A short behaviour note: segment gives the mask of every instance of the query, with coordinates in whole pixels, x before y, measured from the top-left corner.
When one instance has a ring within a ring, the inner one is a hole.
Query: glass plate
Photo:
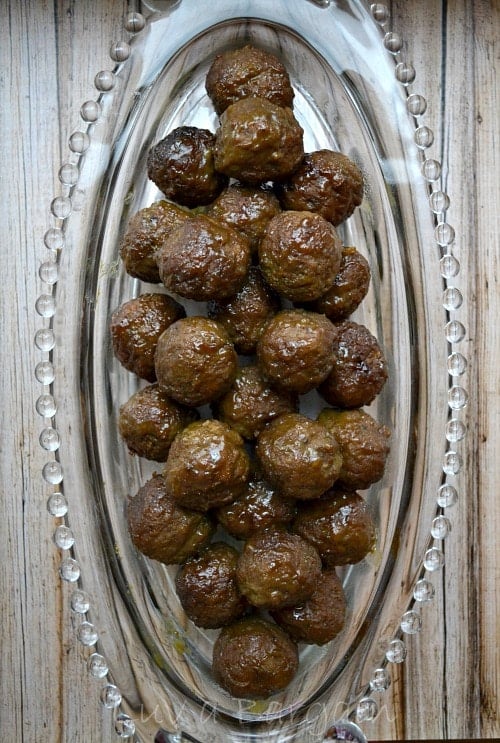
[[[58,518],[54,540],[63,553],[61,576],[77,586],[72,598],[79,642],[86,646],[90,673],[104,680],[102,704],[115,710],[117,734],[144,740],[181,740],[174,732],[198,741],[316,741],[343,735],[331,725],[340,719],[373,719],[378,709],[377,695],[390,685],[389,663],[405,659],[404,636],[420,630],[418,603],[433,597],[428,573],[442,566],[441,541],[450,529],[442,509],[455,500],[452,478],[460,467],[459,455],[447,443],[459,440],[463,425],[454,412],[464,407],[467,393],[449,380],[466,361],[452,348],[464,329],[449,313],[459,306],[459,293],[450,283],[459,268],[451,252],[452,228],[444,221],[448,198],[439,189],[440,165],[423,152],[432,142],[432,130],[418,125],[426,104],[422,96],[408,93],[415,71],[401,56],[402,43],[396,33],[380,34],[388,15],[384,5],[345,0],[335,3],[306,0],[218,0],[199,12],[199,0],[164,3],[167,12],[129,16],[126,28],[138,35],[112,47],[115,69],[97,74],[98,100],[84,103],[80,112],[86,127],[70,137],[71,158],[59,171],[65,192],[51,204],[55,223],[44,237],[52,255],[39,272],[47,288],[37,302],[37,312],[48,319],[35,340],[43,355],[36,377],[46,387],[36,406],[47,421],[41,445],[55,453],[42,472],[51,489],[49,511]],[[361,167],[366,182],[364,203],[339,229],[345,245],[355,245],[369,261],[372,273],[371,291],[353,318],[371,328],[386,353],[390,380],[369,411],[392,430],[391,451],[383,480],[365,493],[378,525],[378,550],[342,574],[349,609],[345,630],[326,647],[302,647],[299,674],[286,690],[265,701],[235,700],[212,682],[209,670],[214,632],[198,629],[185,619],[173,587],[175,569],[142,558],[131,545],[124,516],[124,503],[153,472],[156,466],[129,454],[117,434],[118,407],[138,389],[138,380],[123,369],[113,356],[108,329],[111,312],[126,300],[151,288],[128,276],[119,262],[119,243],[130,216],[160,196],[147,177],[145,161],[151,145],[181,123],[216,130],[217,120],[203,86],[207,69],[217,51],[249,42],[273,51],[283,59],[295,89],[294,112],[304,130],[305,151],[325,148],[342,150]]]

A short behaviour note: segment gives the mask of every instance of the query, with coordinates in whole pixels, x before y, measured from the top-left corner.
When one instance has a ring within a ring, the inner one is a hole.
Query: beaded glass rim
[[[434,239],[440,258],[436,269],[441,273],[443,289],[442,302],[445,313],[444,338],[447,344],[448,406],[447,422],[443,433],[446,443],[439,488],[433,496],[436,501],[435,515],[430,525],[428,543],[413,590],[413,597],[400,620],[399,631],[387,645],[383,663],[374,670],[366,689],[348,715],[350,719],[325,733],[327,739],[364,739],[356,723],[373,721],[379,712],[380,696],[391,684],[390,665],[404,662],[408,653],[403,637],[421,632],[422,624],[421,607],[432,602],[436,592],[431,576],[445,565],[444,542],[451,532],[452,524],[447,511],[459,501],[459,475],[464,465],[460,444],[466,434],[467,391],[460,381],[467,368],[467,359],[459,349],[466,336],[466,329],[459,316],[464,297],[455,283],[460,273],[460,263],[454,253],[455,232],[447,217],[450,199],[442,187],[442,162],[426,154],[434,143],[434,132],[425,122],[427,102],[414,85],[416,71],[407,54],[407,46],[401,35],[390,28],[390,11],[384,3],[371,3],[368,10],[380,28],[381,42],[394,59],[394,75],[406,91],[406,106],[415,123],[414,140],[418,149],[422,175],[427,184],[429,203],[434,225]],[[108,55],[114,63],[113,70],[101,70],[95,75],[96,100],[85,101],[80,108],[80,127],[69,136],[69,156],[59,169],[60,193],[50,203],[50,226],[42,238],[50,256],[38,267],[42,290],[34,305],[41,324],[33,340],[41,356],[34,370],[36,380],[42,387],[34,405],[43,422],[38,441],[48,456],[41,473],[48,489],[47,508],[54,521],[53,541],[60,554],[59,572],[61,579],[75,587],[71,596],[71,610],[82,619],[76,630],[76,639],[85,649],[84,658],[90,675],[103,682],[99,691],[101,705],[112,711],[116,735],[120,738],[132,738],[136,733],[134,720],[121,710],[122,695],[113,680],[106,658],[100,653],[98,628],[89,620],[92,608],[91,598],[81,585],[80,566],[74,555],[75,535],[70,525],[68,503],[64,490],[64,475],[58,454],[61,441],[57,426],[57,382],[52,361],[52,352],[55,346],[54,321],[57,309],[56,290],[59,277],[59,256],[65,245],[65,229],[72,212],[80,171],[79,162],[91,143],[92,125],[100,118],[102,97],[114,87],[117,74],[131,55],[130,38],[143,30],[147,22],[145,16],[137,12],[129,12],[124,19],[124,30],[129,36],[112,44]],[[329,0],[310,0],[323,7],[329,6]]]

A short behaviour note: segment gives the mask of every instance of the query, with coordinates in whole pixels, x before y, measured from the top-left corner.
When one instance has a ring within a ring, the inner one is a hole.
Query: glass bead
[[[43,478],[47,483],[56,485],[63,481],[63,472],[62,467],[60,463],[54,460],[45,464],[42,470],[42,474]]]
[[[50,514],[55,517],[62,517],[66,515],[68,510],[68,506],[66,498],[63,493],[59,492],[53,492],[49,497],[47,501],[47,509]]]
[[[109,54],[111,58],[115,61],[119,63],[124,61],[128,59],[130,55],[131,50],[130,46],[127,42],[123,41],[119,41],[113,43],[110,48]]]
[[[437,214],[445,211],[449,208],[450,202],[449,196],[441,190],[437,190],[432,192],[429,197],[430,206],[432,211]]]
[[[390,52],[394,54],[398,52],[402,49],[403,43],[402,37],[398,33],[392,32],[387,32],[384,37],[384,45],[386,49]]]
[[[50,385],[54,380],[55,375],[53,366],[50,361],[41,361],[36,365],[35,370],[35,376],[38,382],[44,385]]]
[[[441,246],[447,246],[453,243],[455,238],[455,231],[453,227],[449,224],[445,222],[440,222],[436,227],[434,231],[435,238],[437,243]]]
[[[423,564],[426,570],[430,572],[434,572],[440,569],[444,566],[445,562],[445,557],[443,552],[438,548],[434,547],[427,550],[424,557]]]
[[[369,684],[372,691],[376,691],[380,692],[384,691],[388,689],[391,683],[390,676],[385,668],[377,668],[374,672]]]
[[[425,98],[421,95],[417,94],[410,94],[407,99],[406,104],[408,112],[414,116],[416,116],[424,114],[427,108],[427,102]]]
[[[54,416],[56,412],[57,408],[55,401],[53,396],[49,394],[42,394],[36,401],[35,405],[37,413],[43,417],[50,418]]]
[[[97,121],[101,113],[101,107],[98,102],[93,100],[89,100],[82,105],[80,109],[80,115],[83,120],[91,123]]]
[[[432,601],[434,597],[435,593],[435,589],[433,584],[429,581],[425,579],[420,579],[416,584],[414,589],[413,594],[415,600],[420,603],[424,603]]]
[[[389,9],[385,4],[379,3],[373,3],[370,7],[371,12],[372,16],[376,22],[382,25],[388,21],[390,16]]]
[[[415,81],[416,73],[414,66],[410,63],[406,62],[401,62],[396,65],[395,72],[396,77],[398,81],[404,85],[408,85]]]
[[[443,464],[443,470],[445,474],[452,475],[456,475],[461,470],[463,463],[462,457],[458,453],[454,451],[447,451],[444,457]]]
[[[438,180],[441,174],[441,164],[437,160],[433,159],[426,159],[422,166],[422,173],[425,179],[431,182]]]
[[[459,309],[462,305],[463,301],[463,297],[459,289],[455,287],[448,287],[443,294],[443,306],[446,310],[451,311]]]
[[[425,126],[421,126],[416,129],[414,136],[415,142],[420,149],[424,149],[429,147],[433,144],[434,140],[434,133],[429,127]]]
[[[444,484],[439,487],[436,500],[438,505],[442,508],[446,508],[454,506],[458,500],[458,495],[457,491],[455,487],[449,484]]]
[[[440,515],[435,518],[432,523],[431,530],[431,534],[433,538],[441,540],[447,538],[451,532],[451,522],[447,517]]]
[[[441,274],[444,278],[452,278],[458,275],[460,268],[460,264],[458,260],[451,254],[447,254],[441,258],[440,262],[440,266]]]
[[[91,676],[95,678],[101,679],[106,677],[109,671],[109,669],[105,657],[98,653],[92,653],[89,657],[87,663],[88,669]]]
[[[79,642],[85,646],[89,647],[95,645],[98,639],[98,634],[93,624],[84,620],[78,627],[77,631],[77,635]]]
[[[137,33],[141,31],[145,26],[146,21],[143,15],[137,12],[131,12],[126,15],[124,26],[127,31],[131,33]]]
[[[106,92],[112,90],[115,85],[116,80],[115,75],[112,71],[107,70],[103,70],[98,72],[94,79],[94,84],[97,90],[102,92]]]
[[[39,442],[42,448],[48,451],[55,451],[59,448],[60,444],[60,437],[58,431],[55,429],[50,427],[42,430],[39,437]]]
[[[406,658],[407,654],[407,650],[405,645],[403,641],[399,639],[394,639],[396,640],[391,641],[386,651],[385,656],[388,661],[392,663],[402,663]]]
[[[62,183],[66,185],[74,185],[77,183],[79,175],[79,171],[77,166],[71,163],[67,163],[62,165],[59,171],[59,178]]]
[[[56,304],[55,299],[52,295],[48,294],[41,294],[37,299],[35,303],[35,307],[36,311],[40,316],[49,318],[54,316],[56,309]]]
[[[74,544],[75,540],[72,531],[67,526],[63,525],[58,525],[55,530],[53,537],[55,545],[62,550],[66,550],[70,549]]]
[[[378,706],[376,702],[373,698],[369,697],[365,697],[360,699],[357,705],[356,710],[356,718],[357,722],[365,722],[372,721],[377,718],[378,712]]]
[[[44,243],[47,248],[51,250],[58,250],[64,247],[64,235],[61,229],[57,228],[51,228],[47,230],[44,236]]]
[[[49,285],[54,285],[58,280],[58,276],[59,272],[57,263],[54,261],[48,261],[41,264],[39,268],[39,276],[41,280],[45,283]]]
[[[90,137],[86,132],[76,131],[69,137],[69,147],[71,151],[77,154],[82,154],[87,151],[90,145]]]
[[[82,590],[78,589],[73,592],[71,599],[71,608],[75,613],[84,614],[88,612],[90,607],[90,599],[87,593]]]
[[[466,332],[464,325],[460,321],[454,320],[447,323],[445,327],[445,335],[447,340],[451,343],[459,343],[464,339]]]
[[[119,690],[114,684],[108,684],[103,687],[100,693],[100,699],[103,706],[108,709],[113,709],[118,708],[122,701],[122,696]]]
[[[71,199],[68,197],[62,197],[57,197],[51,201],[51,212],[54,217],[61,219],[66,219],[70,215],[71,211]]]
[[[40,351],[46,352],[50,351],[54,348],[55,342],[55,338],[53,330],[49,328],[44,328],[37,331],[35,335],[35,344]]]
[[[402,631],[406,634],[416,634],[421,631],[422,626],[422,622],[420,614],[414,610],[408,610],[403,616],[401,620],[400,626]]]
[[[62,559],[59,570],[61,578],[65,581],[74,583],[79,580],[81,572],[80,567],[77,561],[70,557]]]
[[[128,738],[132,737],[135,733],[135,724],[131,718],[127,715],[122,713],[118,715],[115,720],[115,731],[119,737],[124,738]]]
[[[462,409],[467,406],[468,400],[468,394],[466,390],[462,387],[457,385],[453,385],[450,389],[448,393],[448,404],[451,410],[458,410]]]
[[[464,374],[467,368],[467,360],[462,354],[458,352],[454,352],[448,356],[447,365],[448,371],[451,376],[460,376]]]
[[[459,419],[453,418],[447,423],[446,430],[446,439],[451,443],[455,443],[461,441],[465,437],[466,431],[466,427],[464,423]]]

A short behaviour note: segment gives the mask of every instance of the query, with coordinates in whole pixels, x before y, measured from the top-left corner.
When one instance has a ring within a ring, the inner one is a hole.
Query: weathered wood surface
[[[41,420],[34,408],[37,390],[33,372],[37,359],[32,339],[40,323],[33,306],[42,286],[36,273],[46,251],[41,238],[50,225],[49,203],[59,193],[57,171],[66,157],[68,136],[77,125],[80,105],[95,96],[94,73],[109,66],[109,43],[121,38],[126,0],[86,0],[80,3],[42,0],[4,1],[0,44],[2,231],[1,248],[4,289],[1,294],[2,368],[0,377],[4,422],[0,445],[1,490],[0,513],[0,581],[1,609],[0,740],[85,743],[114,740],[109,714],[98,704],[98,683],[85,672],[82,652],[75,640],[68,605],[69,592],[58,576],[59,556],[51,544],[54,522],[45,509],[46,493],[40,473],[46,458],[38,443]],[[424,609],[424,630],[410,644],[410,660],[399,668],[385,699],[386,712],[365,728],[370,738],[389,740],[417,738],[493,738],[499,735],[500,616],[498,468],[500,336],[498,213],[499,204],[498,49],[500,14],[495,0],[399,0],[390,4],[393,27],[405,35],[408,56],[418,70],[414,89],[428,99],[428,118],[437,135],[431,153],[445,164],[444,185],[452,200],[448,217],[456,232],[455,252],[462,264],[461,283],[466,309],[461,318],[468,329],[466,352],[470,361],[465,383],[470,393],[468,438],[461,450],[466,462],[460,501],[450,514],[454,529],[446,544],[447,564],[438,582],[435,601]]]

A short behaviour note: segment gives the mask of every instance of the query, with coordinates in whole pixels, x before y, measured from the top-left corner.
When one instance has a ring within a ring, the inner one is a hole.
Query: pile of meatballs
[[[342,153],[325,149],[304,153],[303,131],[293,113],[294,92],[286,69],[276,55],[249,45],[216,55],[206,76],[206,90],[219,117],[216,132],[191,126],[177,127],[149,150],[148,175],[164,196],[131,217],[119,250],[126,272],[148,284],[163,284],[160,292],[148,291],[124,303],[112,315],[110,329],[114,353],[121,364],[145,383],[119,410],[119,432],[130,452],[163,465],[127,502],[127,522],[133,544],[146,557],[178,567],[176,592],[188,619],[201,628],[220,629],[213,646],[213,678],[234,698],[264,698],[288,686],[298,668],[298,644],[327,644],[343,629],[347,604],[336,568],[361,561],[376,546],[376,526],[360,492],[382,477],[389,448],[389,431],[364,410],[382,390],[387,377],[386,361],[375,336],[350,317],[367,293],[370,281],[369,264],[355,247],[343,246],[336,229],[363,200],[363,177],[357,165]],[[305,414],[302,397],[313,390],[325,404],[316,419]],[[188,316],[181,299],[193,300],[200,313]]]

